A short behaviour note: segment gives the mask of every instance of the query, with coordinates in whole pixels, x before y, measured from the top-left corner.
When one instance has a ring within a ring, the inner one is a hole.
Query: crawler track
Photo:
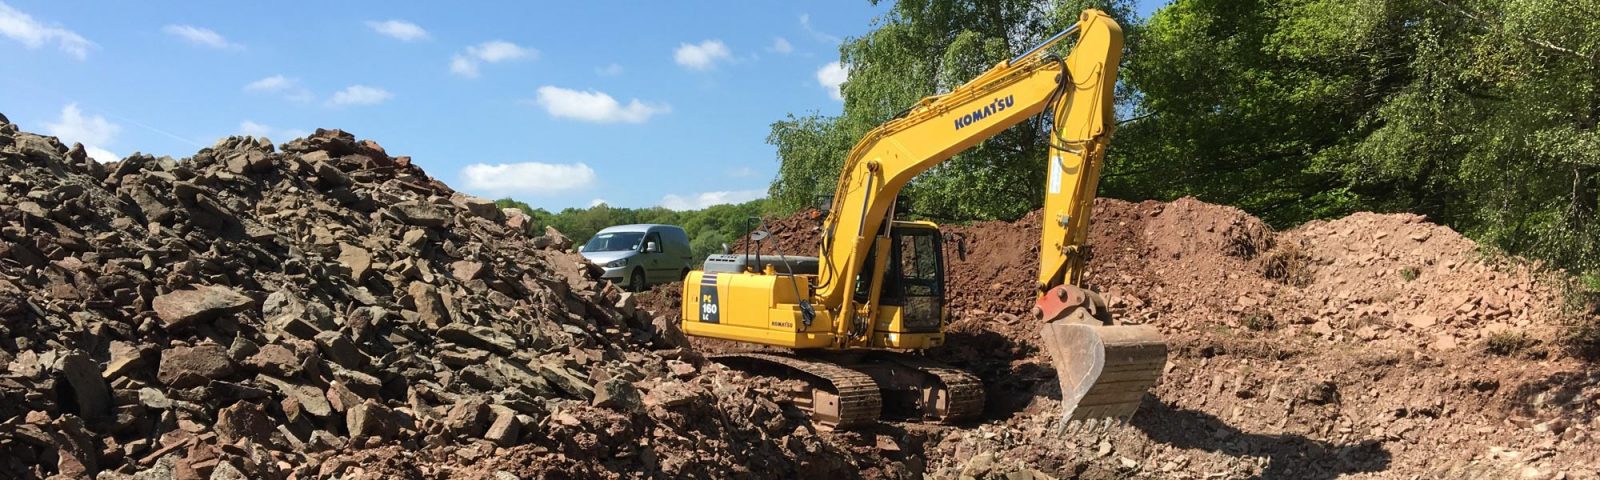
[[[723,361],[731,360],[761,363],[788,368],[814,379],[811,395],[798,395],[794,400],[796,405],[809,412],[816,423],[827,428],[852,428],[871,424],[877,421],[882,407],[882,401],[878,386],[870,376],[830,362],[810,360],[783,355],[763,353],[729,353],[709,356],[714,360]]]
[[[936,379],[939,385],[934,387],[935,395],[927,400],[932,407],[926,416],[944,423],[951,423],[977,417],[982,413],[984,405],[984,389],[980,379],[971,374],[925,358],[900,354],[892,354],[882,356],[887,360],[915,370]]]

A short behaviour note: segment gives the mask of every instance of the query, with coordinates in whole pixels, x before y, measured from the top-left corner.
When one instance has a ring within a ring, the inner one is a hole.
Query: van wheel
[[[636,269],[630,274],[628,283],[630,291],[637,292],[643,292],[648,288],[645,277],[639,269]]]

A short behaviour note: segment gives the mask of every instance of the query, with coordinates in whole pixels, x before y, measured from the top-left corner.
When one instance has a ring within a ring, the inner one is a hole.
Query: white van
[[[680,226],[653,224],[635,224],[609,227],[597,232],[594,237],[579,248],[580,253],[589,260],[604,269],[603,277],[636,292],[646,290],[652,285],[681,281],[689,271],[693,261],[688,236]]]

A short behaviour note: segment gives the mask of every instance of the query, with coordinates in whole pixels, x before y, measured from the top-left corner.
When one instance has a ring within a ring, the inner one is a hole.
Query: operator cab
[[[943,245],[940,231],[934,223],[926,222],[894,221],[890,230],[891,261],[887,262],[879,304],[885,307],[893,307],[899,311],[899,322],[891,321],[888,329],[880,328],[879,332],[908,333],[934,333],[940,330],[944,300],[944,280]],[[867,302],[874,271],[864,269],[857,279],[856,302]],[[875,247],[867,253],[866,266],[876,265],[877,252]],[[897,323],[900,328],[892,328]]]

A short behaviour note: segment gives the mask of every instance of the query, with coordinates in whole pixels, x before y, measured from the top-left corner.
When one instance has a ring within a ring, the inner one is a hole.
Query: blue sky
[[[613,206],[691,208],[761,197],[778,166],[773,148],[765,143],[769,124],[789,113],[837,113],[842,105],[831,86],[842,79],[836,63],[840,39],[865,33],[886,7],[860,0],[704,2],[689,4],[674,2],[477,2],[473,3],[348,1],[314,3],[45,0],[0,0],[0,111],[23,128],[86,144],[96,156],[125,156],[136,151],[182,158],[226,135],[254,133],[282,142],[317,128],[340,128],[379,142],[393,155],[409,155],[432,175],[461,190],[488,197],[511,196],[554,211],[602,200]]]

